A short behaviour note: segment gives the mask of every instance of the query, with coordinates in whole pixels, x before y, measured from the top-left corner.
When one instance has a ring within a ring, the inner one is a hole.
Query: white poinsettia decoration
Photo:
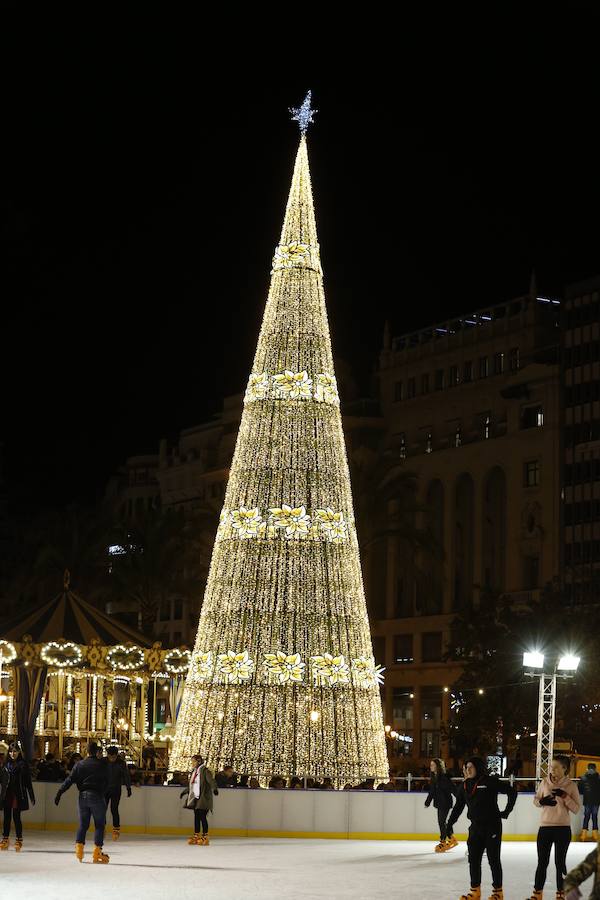
[[[301,682],[303,679],[305,663],[301,661],[300,654],[296,653],[287,655],[284,651],[277,651],[274,653],[265,654],[263,665],[266,673],[270,678],[280,684],[285,684],[291,682]]]
[[[251,373],[249,379],[244,400],[248,402],[264,399],[269,395],[271,381],[267,373]]]
[[[375,664],[374,657],[361,656],[352,660],[352,672],[354,683],[362,687],[369,688],[378,685],[383,684],[384,678],[383,674],[385,668]]]
[[[337,684],[347,684],[350,680],[350,670],[343,655],[334,656],[333,654],[325,653],[326,654],[311,657],[313,677],[317,684],[333,686]]]
[[[214,668],[214,662],[213,655],[211,651],[201,652],[193,654],[189,669],[189,673],[192,680],[202,682],[209,680],[212,676]]]
[[[293,508],[284,503],[281,508],[276,507],[269,510],[272,520],[273,525],[283,530],[285,537],[295,539],[304,538],[308,536],[311,528],[311,517],[307,514],[305,506],[301,506]]]
[[[273,270],[291,268],[297,265],[302,265],[305,260],[310,257],[310,248],[308,244],[297,242],[290,242],[292,243],[278,245],[275,250],[273,262]]]
[[[226,653],[217,655],[217,674],[225,681],[229,684],[238,684],[248,681],[251,677],[255,669],[255,664],[253,659],[249,655],[247,651],[237,652],[231,650]]]
[[[280,399],[285,399],[300,400],[311,399],[312,393],[312,380],[305,371],[295,373],[290,370],[286,370],[273,376],[273,386],[274,396]]]
[[[238,509],[231,511],[231,524],[236,534],[240,538],[245,539],[257,537],[259,528],[263,522],[262,517],[258,508],[246,508],[242,506]]]
[[[335,543],[339,543],[346,540],[347,534],[347,526],[342,512],[335,512],[332,508],[317,509],[315,512],[315,517],[319,524],[321,533],[328,541]]]
[[[335,405],[339,405],[339,398],[336,376],[325,373],[318,373],[315,378],[314,399],[318,402],[323,402]]]

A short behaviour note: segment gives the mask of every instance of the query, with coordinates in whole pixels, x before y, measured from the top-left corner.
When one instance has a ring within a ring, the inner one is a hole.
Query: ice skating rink
[[[281,900],[287,898],[346,900],[353,898],[372,898],[376,900],[457,900],[469,884],[464,842],[444,855],[435,855],[430,841],[381,841],[215,838],[209,847],[188,846],[183,837],[162,837],[124,834],[119,842],[106,841],[105,849],[111,856],[109,865],[91,864],[92,842],[88,841],[83,865],[74,858],[74,836],[65,832],[26,831],[23,851],[17,855],[12,841],[10,851],[0,853],[0,881],[2,897],[20,897],[24,900],[64,900],[69,897],[82,897],[86,900],[104,900],[108,897],[135,900],[218,900],[254,900]],[[530,894],[536,863],[535,844],[527,842],[505,842],[502,849],[506,900],[522,900]],[[594,844],[572,843],[566,864],[571,868],[593,849]],[[484,858],[483,897],[487,899],[491,886],[490,873]],[[550,868],[548,886],[555,890],[554,871]]]

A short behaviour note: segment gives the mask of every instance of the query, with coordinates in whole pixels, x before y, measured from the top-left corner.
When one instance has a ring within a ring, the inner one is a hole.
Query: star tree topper
[[[301,134],[305,134],[309,125],[314,122],[313,116],[319,111],[315,109],[311,109],[311,91],[309,90],[300,108],[291,108],[290,111],[292,114],[292,120],[298,122]]]

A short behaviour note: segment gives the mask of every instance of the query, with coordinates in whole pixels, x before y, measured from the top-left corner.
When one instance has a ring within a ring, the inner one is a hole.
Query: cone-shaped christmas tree
[[[193,654],[178,721],[170,769],[189,770],[192,753],[200,752],[215,768],[229,763],[239,772],[267,779],[273,774],[330,777],[339,784],[389,776],[379,690],[380,670],[374,661],[361,573],[348,469],[325,303],[305,134],[311,111],[308,102],[297,111],[302,132],[280,242],[273,259],[272,278],[216,540]]]

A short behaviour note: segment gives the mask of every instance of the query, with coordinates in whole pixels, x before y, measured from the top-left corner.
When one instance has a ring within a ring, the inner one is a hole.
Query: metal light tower
[[[523,662],[528,676],[540,678],[539,689],[536,770],[536,780],[538,781],[547,776],[553,752],[557,686],[557,678],[566,679],[572,677],[580,662],[580,658],[569,654],[561,656],[554,668],[548,673],[544,671],[544,654],[537,651],[523,653]]]

